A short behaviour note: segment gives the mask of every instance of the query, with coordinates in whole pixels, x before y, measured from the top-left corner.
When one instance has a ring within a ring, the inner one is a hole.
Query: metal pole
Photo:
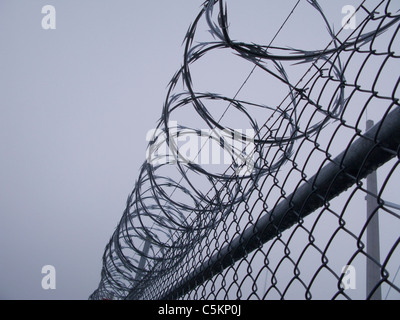
[[[367,299],[371,294],[370,299],[373,300],[381,300],[382,297],[381,292],[381,286],[378,286],[374,292],[374,290],[381,278],[380,273],[380,250],[379,227],[379,222],[377,196],[378,191],[377,188],[377,172],[373,171],[370,175],[367,176],[367,191],[368,193],[366,197],[367,207],[367,219],[368,223],[366,231],[367,235],[367,252],[366,275],[366,293]],[[367,120],[366,127],[367,131],[373,127],[374,123],[372,120]]]
[[[275,237],[278,231],[282,232],[298,222],[300,217],[304,217],[323,206],[325,202],[332,199],[355,184],[359,180],[364,179],[372,172],[395,156],[400,145],[400,108],[396,107],[393,111],[386,115],[383,119],[355,141],[343,152],[324,166],[321,170],[275,206],[271,212],[258,219],[256,223],[248,228],[190,274],[173,288],[162,296],[161,300],[171,299],[177,295],[183,295],[192,289],[220,272],[263,244]]]
[[[144,243],[143,252],[143,253],[139,261],[138,267],[137,268],[138,270],[135,277],[135,282],[139,282],[142,280],[145,266],[149,251],[151,246],[151,242],[149,237],[147,237]],[[134,289],[136,288],[132,288],[129,293],[125,298],[127,300],[136,300],[135,297],[137,294],[137,290]]]
[[[147,238],[144,244],[143,253],[143,254],[140,259],[138,266],[138,271],[136,275],[135,280],[140,280],[141,277],[144,269],[151,243],[150,242],[148,238]]]

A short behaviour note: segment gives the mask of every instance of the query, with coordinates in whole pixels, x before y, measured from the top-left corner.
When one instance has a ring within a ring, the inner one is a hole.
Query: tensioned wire
[[[308,70],[304,74],[301,78],[296,85],[296,87],[301,83],[303,79],[312,69],[321,56],[325,55],[330,45],[335,41],[334,37],[327,46],[325,50],[321,51],[320,55]],[[293,13],[298,5],[300,0],[296,4],[280,27],[268,46],[269,48],[275,39],[279,34],[282,29]],[[233,99],[234,101],[239,94],[250,78],[254,72],[258,65],[256,64],[252,69],[249,74],[236,93]],[[231,102],[225,110],[217,122],[220,122],[232,104]],[[287,98],[293,93],[290,91],[277,108],[279,109]],[[178,187],[176,185],[173,191],[172,191],[170,196],[172,196]],[[336,35],[337,37],[343,29],[343,26]],[[358,8],[356,12],[360,9],[363,4],[364,4],[365,0]],[[183,177],[179,180],[179,184],[182,181]],[[201,149],[200,150],[196,157],[200,154]],[[205,195],[208,195],[212,190],[211,190]],[[337,53],[334,50],[333,54]],[[230,169],[228,168],[225,173]],[[311,77],[310,81],[314,77]],[[186,172],[189,170],[187,168]],[[151,228],[154,226],[154,222],[153,225]],[[201,148],[205,146],[203,145]]]

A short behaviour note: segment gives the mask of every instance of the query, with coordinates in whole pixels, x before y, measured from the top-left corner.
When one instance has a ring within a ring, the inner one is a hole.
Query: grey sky
[[[189,23],[197,13],[201,1],[174,1],[174,9],[168,2],[122,1],[10,1],[0,1],[0,143],[1,147],[0,170],[0,271],[0,297],[30,299],[86,299],[100,279],[101,261],[104,247],[121,216],[127,196],[136,180],[137,171],[145,156],[145,135],[159,117],[167,83],[181,62],[181,44]],[[41,287],[41,267],[47,264],[55,265],[57,272],[57,290],[44,291]],[[42,7],[47,4],[55,5],[57,30],[42,30]]]
[[[202,0],[145,1],[77,0],[62,1],[50,0],[0,0],[0,278],[0,299],[86,299],[98,285],[104,248],[123,212],[127,196],[132,189],[140,166],[145,159],[146,132],[154,127],[160,116],[168,82],[182,63],[183,49],[181,45],[189,25],[198,14]],[[229,5],[232,31],[238,40],[268,44],[296,1],[247,1],[236,1]],[[314,24],[317,17],[304,0],[274,45],[311,49],[323,49],[329,38],[325,30],[318,30]],[[198,84],[200,89],[234,95],[252,67],[244,62],[236,71],[231,81],[219,82],[217,78],[198,67]],[[360,1],[321,1],[326,14],[339,30],[343,15],[340,10],[344,4],[357,5]],[[57,272],[57,290],[43,290],[41,268],[48,264],[54,265]],[[57,30],[42,30],[42,7],[49,4],[56,8]],[[291,31],[300,23],[308,32],[302,37],[291,37]],[[281,96],[271,97],[272,104],[280,100]],[[254,89],[255,81],[247,86]]]

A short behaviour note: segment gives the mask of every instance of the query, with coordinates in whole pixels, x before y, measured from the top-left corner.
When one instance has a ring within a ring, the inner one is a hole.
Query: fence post
[[[367,190],[368,192],[366,197],[367,207],[367,217],[368,225],[366,230],[367,234],[367,249],[366,278],[366,297],[368,297],[377,285],[381,279],[380,272],[380,250],[379,227],[379,221],[377,195],[377,174],[376,170],[367,176]],[[379,285],[370,297],[371,300],[381,300],[381,286]],[[366,127],[367,131],[373,127],[374,123],[372,120],[367,120]]]
[[[138,266],[138,271],[136,275],[135,280],[140,280],[141,277],[144,269],[151,243],[149,240],[149,238],[146,238],[146,240],[144,244],[143,253],[143,254],[140,259]]]

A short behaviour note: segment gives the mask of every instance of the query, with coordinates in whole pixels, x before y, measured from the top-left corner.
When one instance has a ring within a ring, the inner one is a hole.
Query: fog
[[[98,287],[104,249],[125,208],[126,200],[136,181],[140,166],[146,158],[146,134],[154,128],[161,114],[168,83],[182,64],[183,52],[182,42],[190,24],[198,14],[203,0],[144,1],[78,0],[63,1],[57,0],[1,0],[0,5],[0,245],[0,299],[86,299]],[[232,2],[228,6],[232,36],[239,41],[268,44],[296,2],[292,0],[274,2],[257,0]],[[253,67],[231,55],[218,52],[203,59],[192,68],[198,92],[209,91],[233,97]],[[330,40],[326,30],[318,29],[320,17],[303,0],[273,45],[306,49],[323,49]],[[280,102],[286,89],[271,85],[261,72],[256,71],[241,93],[240,99],[248,97],[271,106]],[[321,5],[329,20],[339,29],[343,18],[342,7],[349,4],[358,5],[360,1],[321,1]],[[56,271],[56,290],[43,290],[41,283],[44,274],[40,272],[44,265],[53,265]],[[51,4],[56,10],[56,29],[43,30],[42,25],[42,7]],[[226,119],[234,129],[242,127],[241,119],[234,116]],[[379,120],[383,110],[369,108],[369,118]],[[195,122],[195,118],[184,113],[171,120]],[[296,78],[303,74],[305,66],[295,66],[292,77]],[[387,200],[395,202],[395,186],[387,191]],[[300,24],[305,32],[293,37],[293,30]],[[363,298],[364,288],[361,284],[354,298]],[[206,29],[199,31],[200,37],[210,38]],[[383,168],[380,184],[391,166]],[[353,206],[365,205],[361,196]],[[338,143],[334,152],[342,152],[342,146]],[[391,243],[390,233],[384,233],[389,239],[381,244]],[[389,219],[381,225],[390,228]],[[361,260],[357,267],[363,269]],[[343,267],[339,261],[336,268]]]

